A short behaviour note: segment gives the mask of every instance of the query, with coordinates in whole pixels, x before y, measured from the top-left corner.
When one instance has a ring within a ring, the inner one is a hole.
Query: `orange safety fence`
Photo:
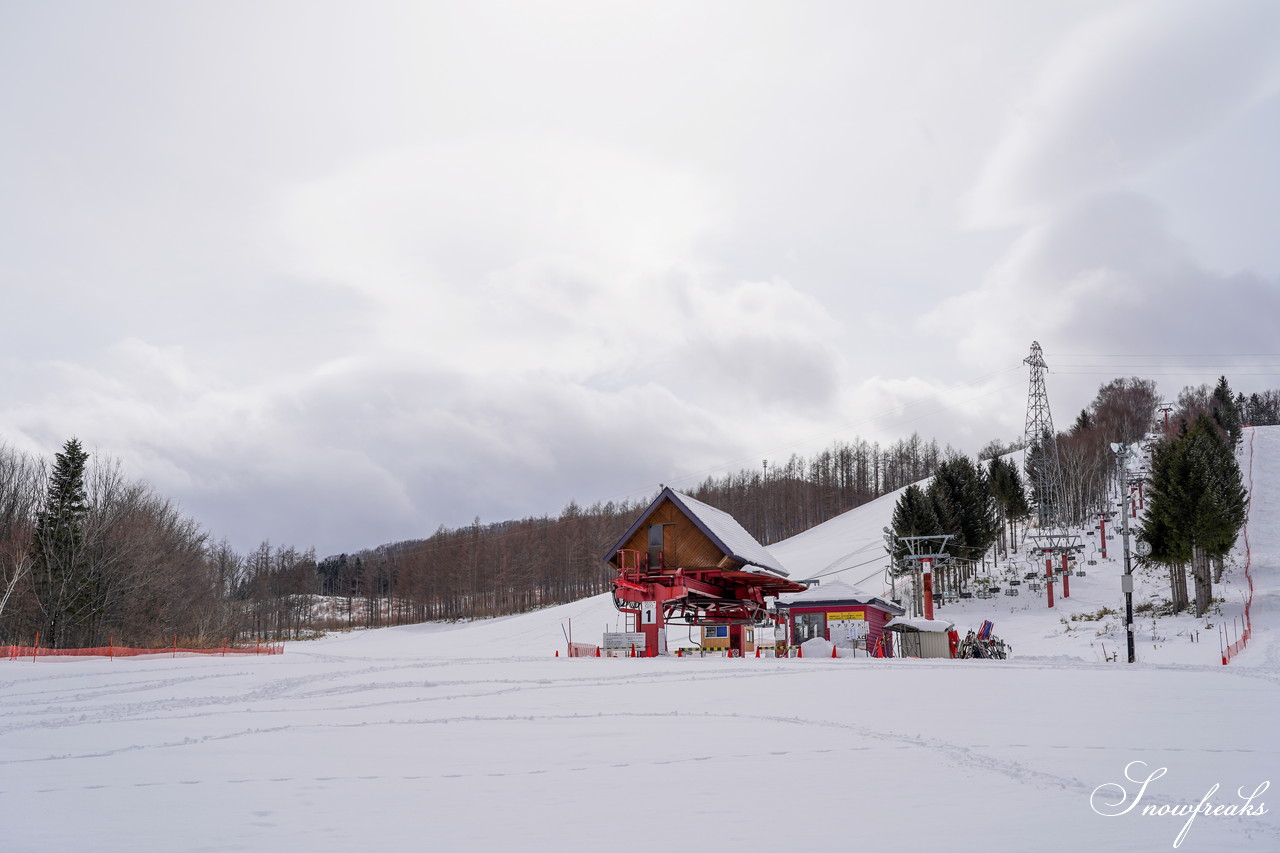
[[[1243,619],[1236,617],[1230,626],[1224,624],[1220,626],[1220,646],[1222,646],[1222,664],[1226,665],[1245,648],[1252,634],[1251,611],[1254,588],[1251,572],[1251,552],[1248,535],[1248,516],[1251,509],[1253,489],[1252,471],[1255,428],[1250,427],[1248,486],[1249,498],[1243,532],[1246,559],[1244,571],[1248,587],[1248,595],[1245,601]],[[1233,643],[1231,639],[1233,632],[1236,638]]]
[[[592,644],[577,642],[571,642],[568,647],[568,657],[600,657],[600,647]]]
[[[108,658],[164,655],[172,657],[185,656],[268,655],[283,655],[284,648],[282,644],[257,644],[250,646],[235,646],[225,645],[213,648],[193,648],[181,647],[176,644],[159,648],[144,648],[117,646],[111,643],[107,646],[69,649],[11,645],[0,647],[0,660],[36,660],[40,658],[83,657],[99,657]]]

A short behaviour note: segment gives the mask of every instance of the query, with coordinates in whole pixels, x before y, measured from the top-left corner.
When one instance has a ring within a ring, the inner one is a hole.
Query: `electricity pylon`
[[[1026,447],[1026,470],[1036,504],[1039,524],[1042,529],[1061,523],[1065,525],[1061,474],[1056,445],[1056,433],[1053,426],[1044,377],[1047,368],[1040,345],[1033,341],[1030,354],[1023,362],[1031,367],[1024,439]]]

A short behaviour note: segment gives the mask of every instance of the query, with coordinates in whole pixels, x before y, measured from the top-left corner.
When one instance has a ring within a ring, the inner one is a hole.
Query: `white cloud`
[[[1131,181],[1172,155],[1187,148],[1280,87],[1280,6],[1270,2],[1239,2],[1211,7],[1189,0],[1127,4],[1079,28],[1050,59],[1024,104],[1019,108],[987,162],[969,203],[969,222],[983,226],[1017,224],[1082,195]]]
[[[47,453],[73,433],[175,496],[217,534],[347,549],[430,532],[438,525],[553,511],[570,498],[588,502],[861,435],[888,442],[912,431],[971,448],[1020,431],[1026,373],[962,380],[1018,362],[1033,337],[1050,350],[1202,334],[1195,321],[1241,312],[1240,338],[1274,340],[1272,281],[1210,274],[1170,229],[1185,222],[1157,186],[1223,125],[1255,138],[1237,118],[1274,85],[1270,4],[924,3],[883,6],[609,6],[379,6],[386,16],[337,9],[300,19],[285,6],[262,11],[252,26],[232,7],[102,16],[68,42],[62,17],[37,13],[0,32],[0,104],[19,119],[0,149],[19,169],[0,206],[8,246],[0,259],[9,323],[0,359],[2,439]],[[1231,147],[1266,154],[1199,162],[1201,175],[1275,173],[1272,145]],[[970,210],[975,221],[1019,224],[1019,233],[959,229],[957,210],[991,150]],[[1243,219],[1231,203],[1205,206],[1214,222]],[[1101,312],[1103,303],[1144,318],[1137,329]],[[1034,81],[1018,114],[1008,100],[1022,80]],[[1262,226],[1225,246],[1266,242]],[[1058,50],[1062,31],[1085,22]]]

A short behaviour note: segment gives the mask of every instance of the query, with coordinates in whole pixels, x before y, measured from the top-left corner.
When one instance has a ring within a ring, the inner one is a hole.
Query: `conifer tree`
[[[1181,533],[1189,523],[1188,502],[1184,493],[1186,477],[1183,470],[1186,464],[1183,454],[1185,444],[1180,438],[1176,440],[1162,442],[1152,449],[1151,472],[1146,491],[1146,512],[1144,527],[1138,536],[1151,546],[1150,558],[1155,562],[1168,566],[1170,581],[1170,601],[1176,613],[1189,604],[1185,568],[1191,557],[1190,543]],[[1184,421],[1180,433],[1185,436],[1186,428]]]
[[[64,444],[62,451],[56,454],[43,506],[37,517],[32,546],[33,573],[38,604],[48,626],[43,642],[52,647],[58,647],[75,622],[92,607],[92,592],[89,588],[85,547],[84,523],[88,508],[85,486],[85,469],[89,457],[74,436]]]
[[[1241,440],[1243,420],[1241,410],[1225,376],[1221,376],[1210,398],[1210,405],[1214,422],[1224,431],[1232,448],[1236,447]]]
[[[942,534],[943,530],[935,511],[933,500],[917,485],[913,484],[906,488],[895,506],[892,518],[892,529],[896,538],[916,536],[930,536]],[[891,553],[896,565],[907,553],[907,547],[896,541]]]
[[[1245,519],[1248,498],[1233,453],[1213,417],[1202,414],[1189,429],[1183,421],[1177,438],[1156,448],[1153,455],[1146,524],[1141,537],[1152,545],[1151,559],[1170,565],[1172,599],[1176,608],[1186,602],[1185,576],[1181,567],[1190,562],[1194,579],[1197,615],[1204,615],[1211,603],[1213,578],[1210,573],[1210,560],[1218,565],[1217,581],[1221,579],[1222,563],[1234,544]]]
[[[1004,528],[1008,528],[1011,543],[1016,543],[1016,522],[1030,515],[1030,509],[1024,484],[1017,466],[1012,461],[994,456],[989,463],[987,473],[988,486],[995,503],[1000,520],[1002,547]]]
[[[980,558],[995,540],[998,530],[994,502],[984,472],[969,457],[957,456],[942,462],[929,486],[929,495],[934,503],[935,511],[944,533],[952,533],[957,538],[948,546],[955,555],[975,560]]]

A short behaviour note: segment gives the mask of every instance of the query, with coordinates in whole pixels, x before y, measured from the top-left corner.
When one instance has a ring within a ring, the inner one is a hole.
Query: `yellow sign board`
[[[827,618],[828,622],[832,621],[865,620],[865,614],[862,610],[857,612],[831,612],[827,613]]]

